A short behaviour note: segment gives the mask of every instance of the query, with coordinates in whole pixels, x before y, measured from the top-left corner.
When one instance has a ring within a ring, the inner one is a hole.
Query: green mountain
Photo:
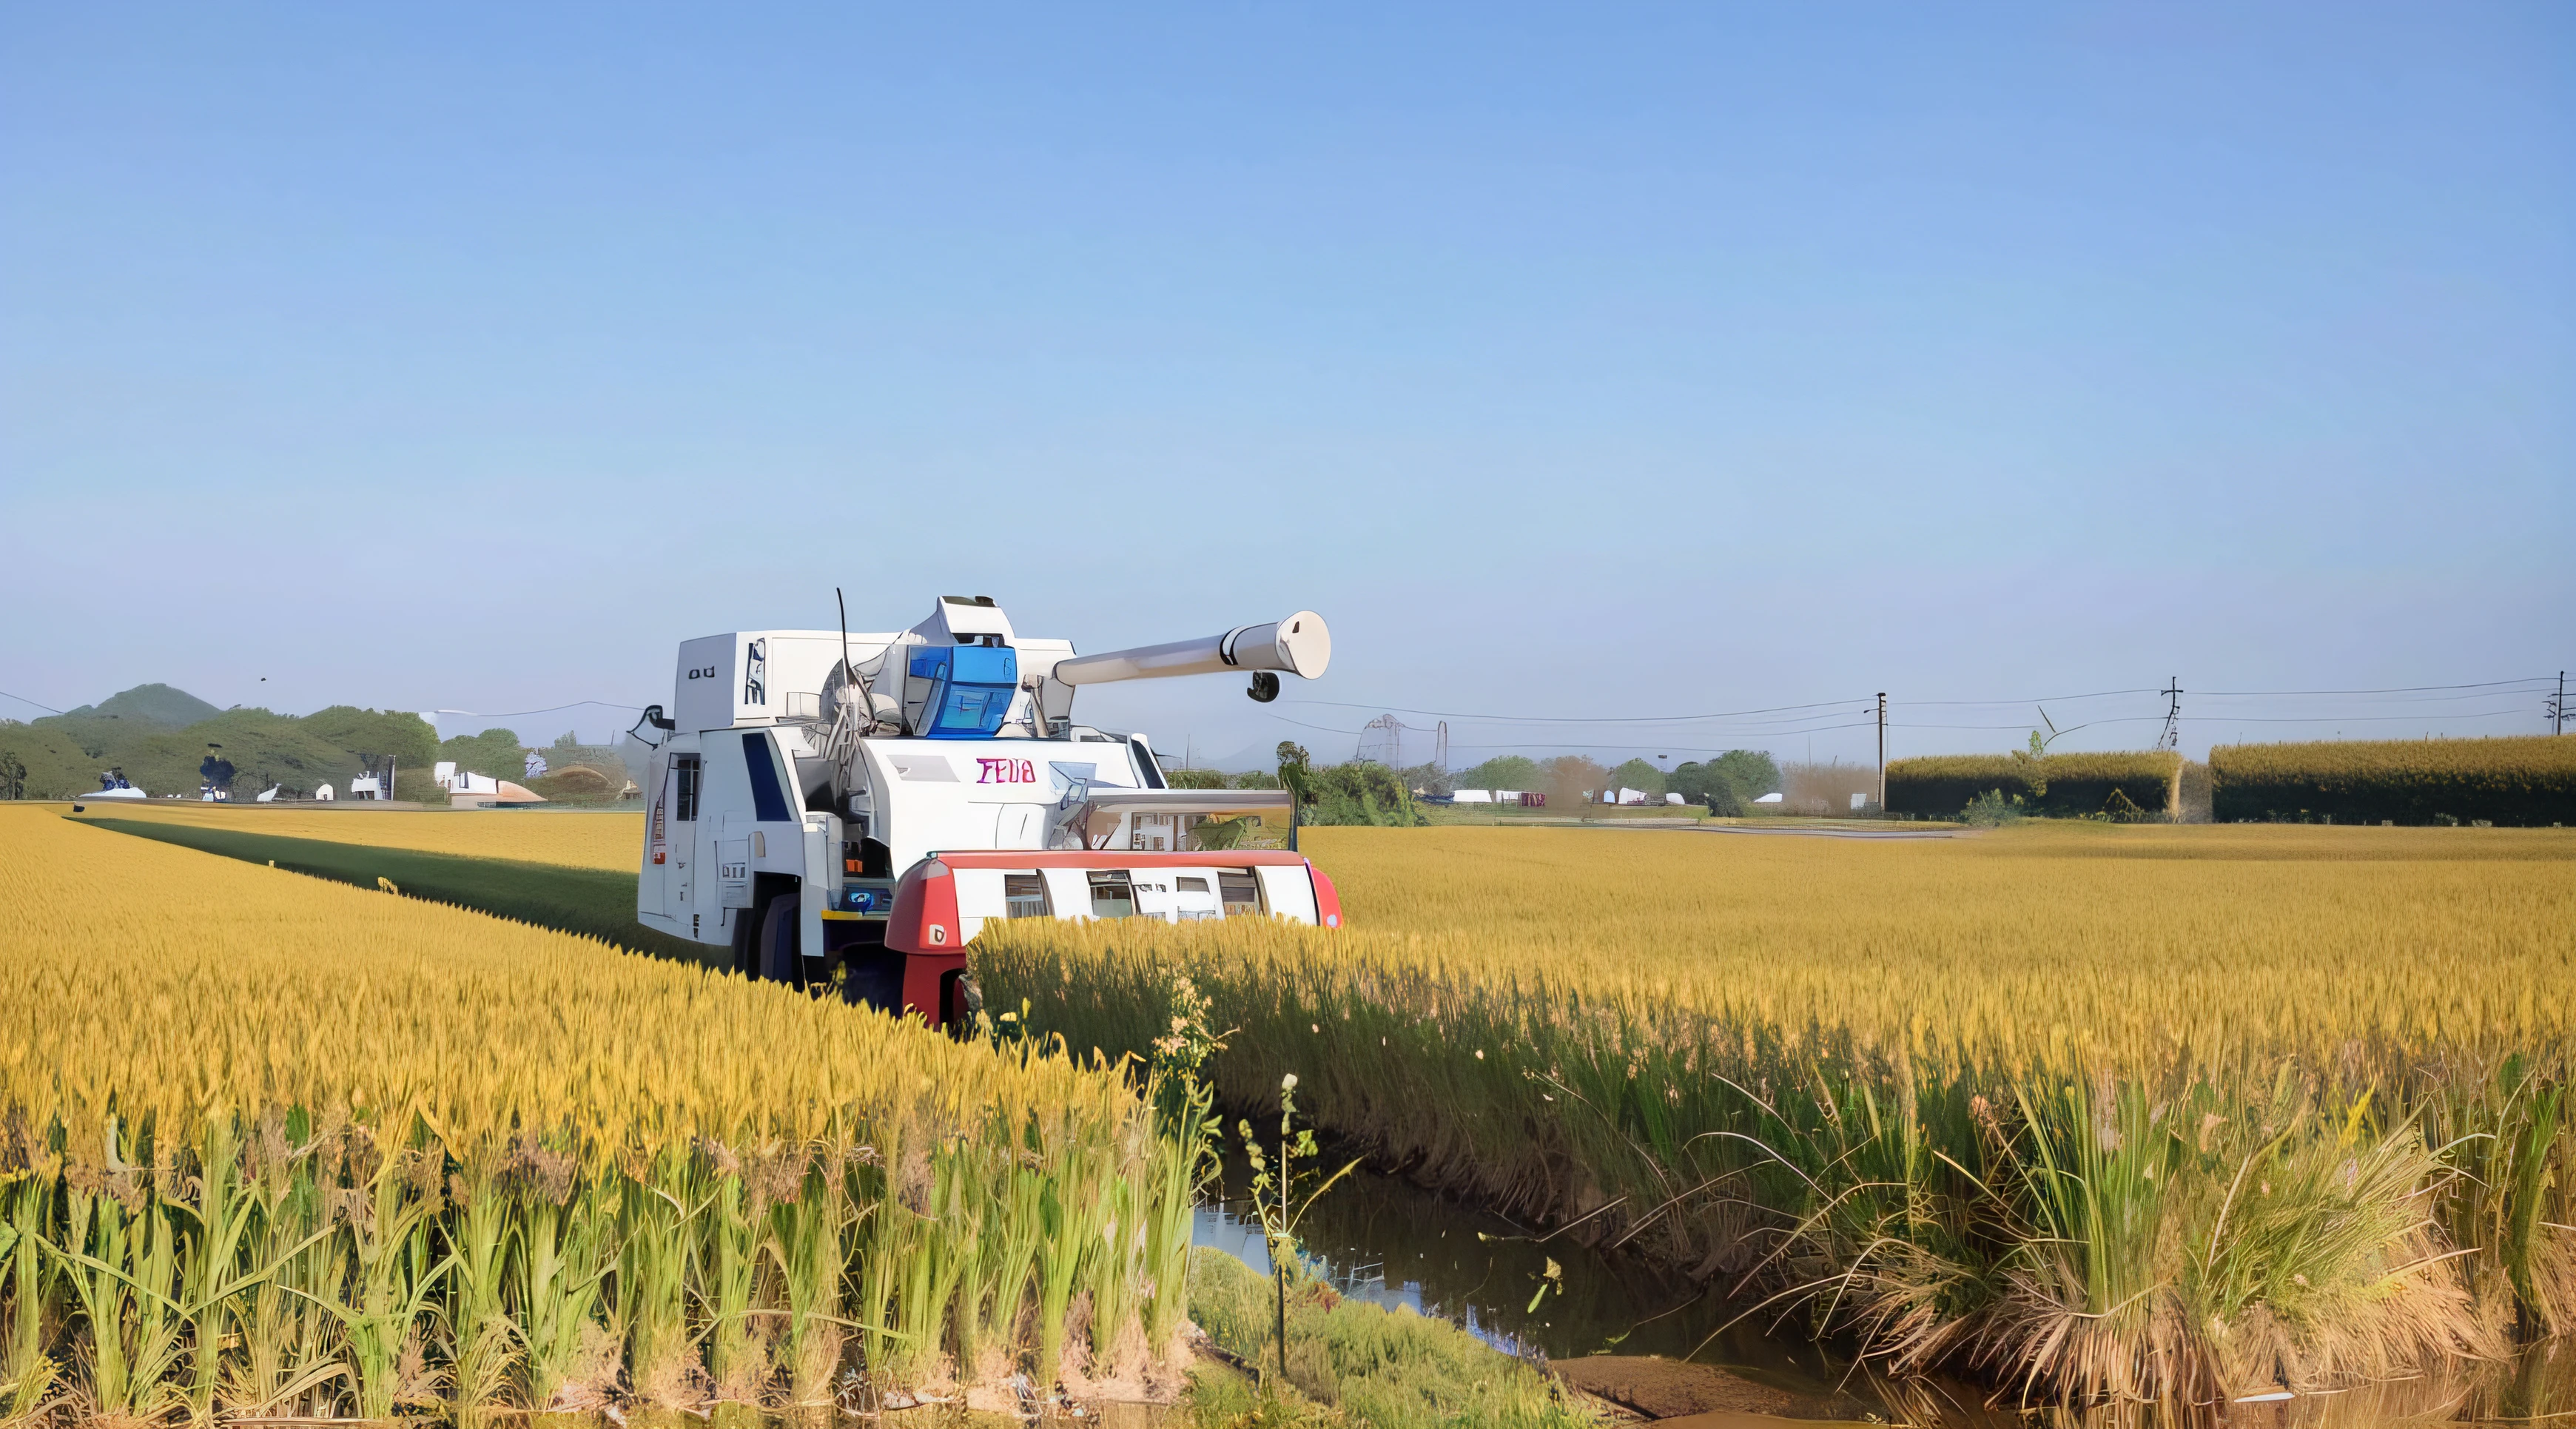
[[[300,718],[254,707],[222,710],[167,685],[140,686],[94,705],[27,723],[0,722],[0,767],[11,761],[24,767],[26,798],[74,798],[98,790],[102,772],[117,768],[148,795],[196,797],[210,759],[232,765],[231,787],[236,797],[247,798],[274,785],[299,798],[325,782],[344,792],[350,781],[366,771],[368,756],[398,760],[398,797],[436,799],[430,776],[438,752],[435,731],[414,713],[334,706]]]
[[[64,719],[94,718],[136,721],[177,729],[210,719],[222,712],[216,706],[166,684],[150,683],[127,689],[94,706],[85,705],[65,713]]]

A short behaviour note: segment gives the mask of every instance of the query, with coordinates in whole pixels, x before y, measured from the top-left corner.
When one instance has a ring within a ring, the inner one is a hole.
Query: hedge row
[[[2220,821],[2316,821],[2419,824],[2481,820],[2500,825],[2576,824],[2576,737],[2523,736],[2498,738],[2415,741],[2348,741],[2220,746],[2211,751],[2213,816]]]
[[[2064,817],[2119,811],[2115,791],[2140,812],[2163,816],[2176,806],[2182,760],[2178,754],[2160,751],[2048,755],[2038,760],[2012,755],[1933,756],[1892,761],[1887,765],[1887,808],[1892,812],[1934,817],[1956,816],[1970,800],[1991,790],[2022,799],[2034,812]]]

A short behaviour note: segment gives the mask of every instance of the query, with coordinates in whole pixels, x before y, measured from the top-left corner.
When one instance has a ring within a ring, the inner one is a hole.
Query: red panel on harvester
[[[955,880],[947,864],[934,858],[909,869],[897,889],[887,927],[886,947],[905,956],[901,996],[906,1007],[936,1027],[945,1022],[947,976],[966,967]]]

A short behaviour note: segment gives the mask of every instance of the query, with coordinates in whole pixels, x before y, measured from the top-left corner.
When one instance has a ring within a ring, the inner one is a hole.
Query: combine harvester
[[[1020,638],[990,597],[943,597],[929,619],[900,634],[764,630],[703,637],[681,644],[672,712],[649,708],[630,736],[646,745],[648,807],[636,914],[647,928],[731,950],[738,972],[819,989],[839,970],[843,996],[945,1025],[968,1022],[981,1001],[966,971],[965,948],[988,919],[1272,916],[1337,928],[1340,906],[1330,881],[1291,850],[1187,850],[1193,814],[1295,812],[1287,791],[1171,790],[1144,735],[1108,733],[1073,722],[1074,693],[1085,684],[1227,672],[1249,673],[1252,699],[1275,699],[1281,672],[1315,679],[1330,660],[1330,632],[1312,611],[1191,641],[1077,657],[1069,641]]]

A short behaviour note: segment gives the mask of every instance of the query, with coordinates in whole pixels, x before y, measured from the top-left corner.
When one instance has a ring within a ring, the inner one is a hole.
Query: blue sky
[[[2576,662],[2576,12],[2560,5],[1378,7],[62,7],[12,3],[0,24],[0,690],[58,708],[159,679],[219,702],[517,710],[666,699],[678,640],[730,628],[829,625],[838,584],[862,628],[909,625],[944,591],[994,594],[1024,629],[1105,650],[1316,608],[1337,631],[1333,672],[1264,710],[1221,681],[1086,695],[1085,715],[1217,758],[1292,735],[1336,755],[1377,709],[1590,720],[1818,705],[1816,710],[1661,726],[1452,720],[1455,763],[1506,746],[1868,753],[1848,713],[1889,690],[1895,753],[2008,747],[2037,719],[2025,697],[2129,690],[2350,691],[2520,679]],[[2540,701],[2518,686],[2406,696],[2186,696],[2185,740],[2536,730]],[[2144,745],[2162,700],[2128,695],[2049,706],[2072,748]],[[630,718],[595,709],[513,719],[531,738]]]

